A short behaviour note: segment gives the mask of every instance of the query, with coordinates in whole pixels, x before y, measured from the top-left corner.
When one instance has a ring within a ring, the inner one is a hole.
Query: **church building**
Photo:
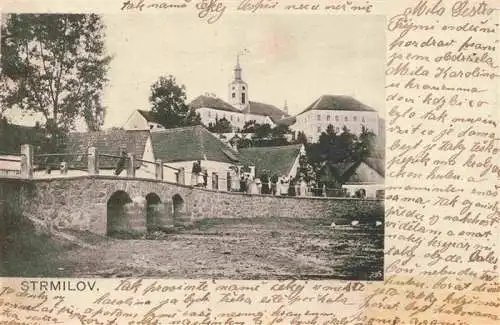
[[[259,124],[268,124],[274,127],[281,119],[289,117],[286,105],[282,110],[273,105],[258,102],[250,100],[248,84],[242,79],[242,71],[238,55],[234,73],[233,79],[228,86],[228,99],[225,101],[213,95],[201,95],[194,99],[189,105],[193,109],[194,109],[200,114],[203,125],[214,124],[216,120],[224,118],[228,120],[236,131],[243,128],[245,122],[254,120]]]

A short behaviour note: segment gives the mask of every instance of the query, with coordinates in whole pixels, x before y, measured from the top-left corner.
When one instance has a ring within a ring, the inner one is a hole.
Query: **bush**
[[[52,262],[58,255],[62,251],[62,247],[47,234],[38,233],[29,219],[21,215],[11,214],[7,213],[0,216],[1,220],[0,246],[1,256],[0,275],[4,276],[27,277],[64,276],[57,269],[56,264]]]

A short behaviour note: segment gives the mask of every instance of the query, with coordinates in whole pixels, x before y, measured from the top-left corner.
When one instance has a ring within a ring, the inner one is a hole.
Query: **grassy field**
[[[21,255],[6,247],[11,253],[2,272],[14,276],[119,277],[249,279],[342,279],[381,280],[383,267],[383,227],[375,227],[375,223],[353,227],[348,225],[331,228],[326,220],[314,219],[304,220],[281,218],[263,219],[218,219],[204,220],[192,228],[170,233],[154,233],[139,239],[126,240],[103,237],[88,233],[68,232],[50,238],[37,236],[24,246],[34,244],[39,251],[36,255],[26,247]]]

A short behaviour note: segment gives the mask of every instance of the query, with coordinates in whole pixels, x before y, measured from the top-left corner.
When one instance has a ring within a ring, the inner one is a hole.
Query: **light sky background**
[[[110,82],[105,91],[104,100],[107,110],[104,127],[122,126],[135,109],[151,109],[148,100],[151,85],[161,76],[170,74],[176,77],[177,82],[186,86],[188,102],[201,94],[213,93],[227,102],[228,96],[228,84],[232,79],[237,53],[246,48],[250,52],[240,58],[243,79],[248,83],[249,99],[274,105],[282,109],[286,99],[290,114],[298,114],[322,94],[350,95],[379,111],[381,116],[385,116],[385,25],[385,16],[344,16],[275,14],[258,16],[226,13],[216,24],[208,24],[191,14],[114,14],[102,16],[106,26],[106,44],[108,52],[114,56],[108,75]]]
[[[227,101],[228,83],[232,80],[237,51],[247,48],[250,52],[240,59],[244,80],[248,83],[249,99],[272,104],[281,108],[287,99],[290,113],[295,114],[300,112],[322,94],[340,94],[353,95],[359,100],[384,114],[385,60],[385,49],[384,16],[374,16],[260,15],[259,16],[227,14],[215,24],[206,24],[191,15],[109,15],[103,17],[107,27],[107,44],[109,52],[115,56],[109,72],[110,84],[105,95],[105,104],[109,107],[104,126],[121,126],[135,109],[150,109],[148,98],[151,84],[161,75],[173,74],[179,83],[186,85],[188,101],[208,91]]]

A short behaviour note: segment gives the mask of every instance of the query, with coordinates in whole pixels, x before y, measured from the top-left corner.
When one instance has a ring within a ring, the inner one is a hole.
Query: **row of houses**
[[[331,124],[339,133],[345,126],[353,133],[360,133],[364,126],[376,134],[382,133],[377,111],[349,96],[322,95],[300,113],[294,116],[289,115],[287,105],[280,109],[273,105],[250,100],[248,84],[242,79],[242,70],[238,60],[234,70],[234,76],[228,87],[228,99],[225,101],[212,94],[200,95],[189,103],[190,108],[196,110],[200,115],[203,125],[208,125],[222,118],[227,119],[234,128],[233,133],[224,135],[225,141],[218,136],[211,133],[203,126],[198,126],[166,129],[154,119],[150,111],[137,110],[132,113],[122,128],[97,132],[71,133],[65,147],[67,175],[78,175],[84,173],[87,166],[87,152],[92,146],[100,153],[99,162],[100,174],[115,174],[120,157],[123,153],[132,154],[137,158],[135,176],[145,178],[155,178],[157,173],[155,162],[160,159],[164,165],[162,172],[164,181],[179,182],[179,169],[185,172],[184,178],[189,183],[191,179],[198,182],[192,175],[193,164],[200,162],[205,176],[204,182],[209,189],[227,191],[235,187],[230,184],[242,174],[233,172],[244,170],[253,178],[258,177],[264,173],[288,179],[295,178],[299,165],[300,156],[305,154],[304,146],[299,145],[237,149],[229,143],[232,138],[250,136],[236,132],[248,121],[275,126],[280,124],[289,126],[293,132],[304,132],[310,141],[316,141],[321,133]],[[384,175],[383,160],[371,158],[351,163],[323,166],[321,171],[324,182],[333,179],[343,184],[345,189],[352,195],[359,190],[365,191],[367,197],[374,196],[383,187]],[[0,172],[11,175],[16,173],[17,162],[15,158],[0,157]],[[37,161],[41,167],[50,165],[50,156]],[[47,171],[39,170],[36,174],[41,177],[49,177]]]
[[[350,96],[325,94],[320,96],[298,114],[294,116],[289,115],[286,99],[283,107],[279,108],[271,104],[250,100],[249,93],[249,85],[242,78],[242,70],[238,60],[234,70],[233,80],[228,84],[228,97],[226,101],[213,94],[205,94],[198,96],[187,105],[199,114],[204,125],[214,124],[217,120],[224,118],[230,122],[233,128],[233,133],[244,128],[245,123],[252,120],[259,124],[268,124],[272,127],[280,124],[288,126],[293,133],[303,132],[311,143],[317,141],[321,133],[325,131],[329,124],[339,133],[346,126],[352,133],[359,134],[364,127],[377,135],[380,133],[380,123],[378,113],[375,109],[364,104]],[[153,119],[149,111],[143,110],[137,110],[132,114],[123,127],[127,129],[134,129],[139,130],[148,128],[152,131],[163,130],[162,126]]]
[[[112,129],[95,132],[70,133],[62,156],[55,158],[51,156],[35,157],[35,165],[40,167],[35,172],[35,177],[60,177],[61,173],[56,166],[52,165],[52,170],[49,175],[46,166],[54,163],[64,161],[66,167],[65,176],[79,176],[87,173],[88,159],[87,154],[90,148],[95,148],[99,154],[99,173],[103,175],[115,175],[122,153],[132,154],[136,159],[135,177],[154,179],[157,175],[156,163],[159,159],[163,164],[163,179],[168,182],[179,183],[179,170],[183,170],[186,184],[191,185],[193,165],[199,162],[206,177],[206,188],[214,190],[227,191],[234,190],[232,183],[235,177],[241,177],[241,172],[235,175],[234,171],[244,171],[253,179],[265,174],[286,179],[293,179],[297,175],[300,159],[305,153],[304,145],[293,145],[274,147],[255,147],[236,150],[221,140],[202,126],[193,126],[153,131],[148,129],[139,130]],[[360,188],[365,191],[367,197],[375,197],[383,187],[384,175],[383,160],[373,158],[347,164],[338,164],[331,166],[326,166],[322,172],[325,182],[330,176],[340,181],[352,197]],[[0,170],[4,176],[13,176],[20,168],[20,156],[0,156]],[[128,174],[123,172],[117,177],[124,177]]]

